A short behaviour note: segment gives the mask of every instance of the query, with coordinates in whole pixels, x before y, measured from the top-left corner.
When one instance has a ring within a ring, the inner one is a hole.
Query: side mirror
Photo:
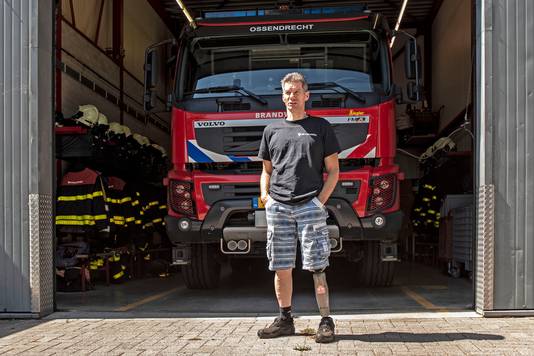
[[[415,39],[411,39],[406,42],[405,53],[405,74],[407,79],[414,80],[418,81],[421,71],[421,62],[420,49],[417,45]]]
[[[407,83],[406,92],[407,96],[410,101],[415,102],[419,101],[421,97],[420,87],[418,86],[416,81],[410,81]]]
[[[144,76],[144,110],[148,112],[152,110],[155,106],[158,71],[157,65],[158,61],[156,48],[148,48],[145,53]]]
[[[158,95],[165,97],[167,93],[173,91],[167,80],[163,80],[165,88],[162,88],[157,81],[162,78],[169,77],[167,70],[170,70],[170,65],[174,68],[172,65],[175,54],[171,57],[166,59],[169,54],[174,52],[176,43],[174,39],[168,39],[154,44],[147,48],[145,52],[144,73],[144,81],[143,104],[145,112],[149,112],[158,106],[161,112],[161,105],[157,101]],[[165,106],[167,111],[171,110],[174,96],[172,94],[167,98],[167,102],[160,100]]]

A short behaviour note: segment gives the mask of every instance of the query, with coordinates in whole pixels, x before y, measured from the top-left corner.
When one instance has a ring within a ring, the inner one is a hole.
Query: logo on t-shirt
[[[299,138],[301,136],[317,136],[317,134],[313,133],[303,133],[299,132],[298,134]]]

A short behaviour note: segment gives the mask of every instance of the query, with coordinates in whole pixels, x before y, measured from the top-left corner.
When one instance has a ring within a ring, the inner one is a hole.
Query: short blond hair
[[[297,72],[293,72],[285,75],[283,79],[281,81],[282,91],[285,84],[286,83],[296,82],[300,82],[301,83],[304,90],[306,93],[308,90],[308,85],[305,78],[301,73]]]

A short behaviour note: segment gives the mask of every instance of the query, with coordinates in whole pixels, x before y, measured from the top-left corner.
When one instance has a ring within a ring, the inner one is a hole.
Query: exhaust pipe
[[[226,254],[247,254],[251,252],[252,242],[251,240],[240,240],[238,241],[234,240],[230,240],[226,243],[221,237],[220,242],[220,249],[221,253]]]
[[[338,241],[337,240],[332,238],[331,240],[330,238],[330,246],[331,250],[335,250],[338,245]]]
[[[241,251],[245,251],[243,250],[247,249],[248,245],[247,241],[243,240],[239,240],[237,243],[237,248]]]
[[[229,242],[228,240],[227,247],[229,251],[235,251],[238,247],[238,243],[236,241],[232,240],[230,240]]]

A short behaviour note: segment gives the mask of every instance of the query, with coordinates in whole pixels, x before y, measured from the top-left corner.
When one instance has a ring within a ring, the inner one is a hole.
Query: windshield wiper
[[[204,88],[198,89],[191,92],[193,94],[211,93],[224,92],[228,92],[232,91],[237,92],[241,92],[246,94],[259,102],[264,105],[267,105],[267,101],[262,98],[256,94],[245,88],[241,86],[233,85],[227,86],[220,86]]]
[[[339,84],[335,82],[317,82],[315,83],[310,83],[308,84],[308,88],[313,90],[314,89],[335,88],[339,88],[343,90],[351,96],[357,100],[363,103],[366,103],[366,98],[351,89]]]

